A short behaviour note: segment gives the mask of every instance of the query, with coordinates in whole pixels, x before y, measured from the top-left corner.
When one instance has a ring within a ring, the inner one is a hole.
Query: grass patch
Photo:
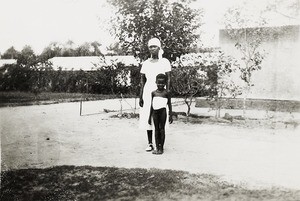
[[[45,201],[50,200],[125,200],[300,200],[300,191],[295,191],[277,188],[258,190],[250,190],[221,181],[215,176],[203,174],[191,174],[181,171],[150,169],[143,169],[137,168],[131,169],[108,167],[72,166],[55,166],[57,167],[42,169],[30,169],[14,170],[1,173],[1,200],[24,200],[28,201],[35,200],[41,200]]]
[[[44,92],[37,94],[32,93],[28,92],[0,92],[0,107],[13,106],[39,105],[47,104],[51,104],[67,102],[77,102],[81,100],[87,101],[92,100],[101,100],[108,99],[121,98],[117,95],[110,95],[96,94],[74,93],[60,93]]]
[[[279,129],[295,129],[299,127],[300,123],[300,121],[296,119],[297,120],[286,120],[267,118],[247,118],[245,119],[240,116],[231,116],[231,118],[226,118],[226,116],[220,118],[216,118],[213,116],[206,116],[194,114],[189,114],[191,115],[187,117],[185,113],[183,112],[173,112],[173,119],[179,121],[186,123],[195,124],[207,124],[229,126],[234,126],[244,128],[258,128]]]
[[[300,101],[292,100],[287,100],[265,99],[254,99],[248,98],[246,101],[246,107],[247,109],[271,111],[286,112],[300,112]],[[242,110],[244,106],[243,103],[243,99],[241,98],[222,98],[220,101],[222,108],[227,109],[240,109]],[[196,98],[196,103],[195,107],[203,108],[214,107],[215,109],[215,102],[213,102],[209,101],[204,98]]]

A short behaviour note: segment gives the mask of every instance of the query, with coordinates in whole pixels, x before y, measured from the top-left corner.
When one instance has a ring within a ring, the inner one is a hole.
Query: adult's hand
[[[142,107],[143,107],[144,103],[143,99],[141,97],[139,101],[139,106]]]

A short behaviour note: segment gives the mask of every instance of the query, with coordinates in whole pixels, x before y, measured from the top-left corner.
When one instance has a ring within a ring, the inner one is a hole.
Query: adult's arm
[[[140,98],[139,102],[139,106],[142,107],[143,107],[144,103],[143,98],[143,93],[144,87],[146,80],[145,74],[143,74],[141,73],[140,85],[140,89],[139,100]]]
[[[170,92],[170,88],[171,78],[171,71],[165,73],[167,76],[167,81],[166,86],[167,92]]]
[[[151,104],[149,116],[148,120],[148,124],[151,125],[151,120],[153,112],[153,98],[154,94],[152,91],[151,96]]]

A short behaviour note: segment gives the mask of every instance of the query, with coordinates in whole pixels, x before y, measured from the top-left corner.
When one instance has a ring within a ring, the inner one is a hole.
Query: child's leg
[[[165,137],[165,133],[166,115],[166,108],[161,108],[163,109],[155,110],[154,112],[153,119],[155,127],[155,133],[156,145],[157,149],[155,152],[155,154],[162,154],[163,152],[163,148]]]
[[[161,139],[160,132],[159,124],[160,120],[159,110],[154,110],[153,113],[153,121],[155,129],[155,140],[156,146],[158,149],[158,145],[161,144],[160,139]]]
[[[160,120],[159,124],[160,130],[160,138],[161,146],[162,150],[163,150],[165,139],[165,126],[167,117],[167,113],[165,108],[163,108],[160,113]]]

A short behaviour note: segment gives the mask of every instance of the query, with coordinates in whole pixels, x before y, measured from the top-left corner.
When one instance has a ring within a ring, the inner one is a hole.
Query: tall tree
[[[99,42],[95,41],[93,42],[92,42],[89,44],[93,47],[93,51],[92,56],[103,56],[103,55],[100,50],[101,44]]]
[[[31,46],[27,45],[25,45],[18,56],[17,60],[17,64],[21,66],[31,66],[33,62],[34,64],[36,61],[37,56],[35,54]]]
[[[46,46],[40,56],[46,59],[46,58],[48,59],[53,57],[57,57],[62,55],[62,48],[60,44],[56,42],[51,42],[47,47]]]
[[[91,43],[86,42],[84,43],[83,44],[76,48],[75,52],[76,56],[89,56],[93,53],[91,53],[91,48],[92,48],[90,44]]]
[[[13,46],[11,47],[4,52],[2,56],[2,59],[17,59],[17,57],[19,53]]]
[[[111,44],[107,47],[108,55],[124,55],[124,52],[120,46],[120,43],[118,42],[116,42]]]
[[[68,40],[64,45],[63,43],[62,54],[61,56],[67,57],[71,56],[75,56],[76,54],[76,52],[74,46],[74,42],[72,40]]]
[[[124,51],[128,54],[132,54],[142,60],[146,59],[149,55],[147,45],[148,40],[153,37],[158,37],[162,42],[164,50],[164,56],[169,59],[174,61],[178,57],[183,54],[188,53],[196,44],[199,35],[197,31],[201,24],[201,20],[202,10],[197,10],[190,7],[189,4],[192,1],[184,0],[173,1],[165,0],[109,0],[111,4],[115,6],[117,10],[116,14],[116,18],[114,22],[114,31]]]

